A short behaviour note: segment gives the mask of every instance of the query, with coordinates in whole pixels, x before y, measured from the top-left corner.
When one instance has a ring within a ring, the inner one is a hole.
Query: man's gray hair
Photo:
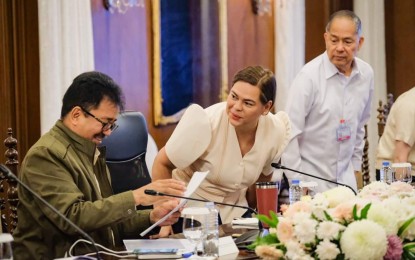
[[[362,33],[362,26],[360,18],[353,12],[349,10],[341,10],[336,12],[331,15],[329,20],[326,26],[326,32],[329,32],[332,21],[336,18],[338,18],[345,17],[350,19],[354,22],[356,30],[357,35],[360,37]]]

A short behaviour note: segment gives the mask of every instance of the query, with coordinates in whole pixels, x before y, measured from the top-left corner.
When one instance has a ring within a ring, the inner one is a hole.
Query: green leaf
[[[279,241],[276,235],[274,234],[269,234],[263,237],[257,237],[255,241],[251,244],[247,246],[248,249],[253,250],[254,250],[256,246],[263,245],[267,245],[271,246],[275,245],[275,246],[279,245]]]
[[[415,242],[411,242],[411,243],[404,244],[403,247],[405,249],[407,249],[411,251],[415,251],[413,250],[415,247]]]
[[[415,217],[413,217],[411,218],[404,222],[404,223],[399,229],[397,235],[400,237],[403,233],[410,225],[415,219]]]
[[[363,219],[366,219],[367,217],[368,212],[371,206],[371,203],[367,204],[361,211],[361,215],[359,216],[358,217],[357,210],[357,205],[355,204],[353,208],[353,218],[355,221]]]
[[[260,220],[258,221],[260,221],[266,224],[270,227],[271,227],[275,228],[276,226],[278,222],[278,217],[277,219],[277,223],[276,222],[276,221],[270,218],[267,215],[259,214],[255,216]]]
[[[354,205],[353,210],[353,219],[355,220],[359,220],[359,217],[357,215],[357,205]]]
[[[368,204],[362,209],[360,219],[366,219],[367,217],[368,212],[371,206],[371,203]]]
[[[333,221],[332,217],[328,214],[326,210],[324,210],[324,214],[327,220],[329,221]]]
[[[415,259],[415,253],[411,252],[412,251],[406,250],[404,248],[402,256],[402,260],[411,260]]]
[[[276,227],[277,227],[279,222],[278,216],[274,211],[270,211],[270,215],[273,222],[274,220],[275,226]]]

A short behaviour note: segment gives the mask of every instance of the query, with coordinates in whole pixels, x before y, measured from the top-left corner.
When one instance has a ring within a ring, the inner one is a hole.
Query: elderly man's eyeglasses
[[[114,122],[104,122],[82,107],[80,107],[83,111],[83,112],[92,117],[96,120],[102,124],[102,131],[104,131],[111,130],[112,132],[116,130],[118,127],[118,125]]]

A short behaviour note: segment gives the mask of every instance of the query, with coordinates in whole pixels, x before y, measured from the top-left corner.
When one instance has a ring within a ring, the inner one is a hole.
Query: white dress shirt
[[[347,77],[339,71],[330,61],[326,52],[305,65],[296,77],[290,88],[285,109],[292,123],[292,133],[291,140],[282,157],[282,164],[287,167],[296,169],[314,175],[351,186],[356,189],[356,181],[354,171],[361,170],[361,161],[364,144],[364,126],[369,119],[371,103],[374,86],[373,71],[370,65],[358,58],[354,59],[351,75]],[[297,178],[301,180],[318,181],[317,191],[322,192],[337,185],[297,174],[293,172],[284,171],[289,179]],[[338,141],[336,132],[342,119],[350,128],[350,139],[343,141]]]

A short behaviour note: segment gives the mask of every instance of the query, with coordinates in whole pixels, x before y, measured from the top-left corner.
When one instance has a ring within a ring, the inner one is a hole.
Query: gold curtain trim
[[[227,0],[219,0],[219,24],[220,44],[221,78],[221,88],[219,100],[223,101],[227,100],[228,93],[228,40],[227,42],[228,37],[227,24]]]

